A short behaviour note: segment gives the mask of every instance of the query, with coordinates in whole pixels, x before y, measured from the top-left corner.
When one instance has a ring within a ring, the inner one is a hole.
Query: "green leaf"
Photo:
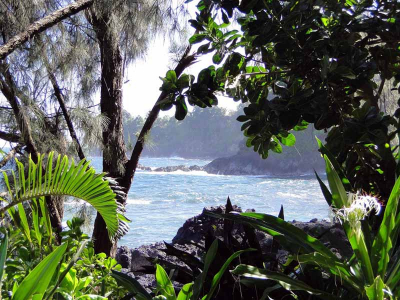
[[[230,256],[221,268],[217,274],[213,278],[210,290],[207,295],[203,297],[203,299],[208,300],[210,300],[212,297],[217,288],[222,277],[225,272],[234,259],[241,255],[243,253],[251,251],[258,251],[255,249],[253,249],[249,248],[251,249],[241,250],[236,252]]]
[[[190,83],[190,79],[191,79],[189,75],[185,74],[184,74],[182,75],[181,75],[177,81],[176,85],[177,85],[178,88],[183,89],[189,87]]]
[[[156,264],[156,276],[157,288],[161,294],[167,298],[167,300],[175,300],[176,298],[175,290],[171,281],[164,269],[158,264]]]
[[[342,77],[349,79],[356,79],[356,75],[354,74],[353,70],[348,67],[344,66],[338,66],[334,71],[334,72]]]
[[[188,111],[187,106],[185,100],[183,96],[178,96],[177,99],[176,103],[176,107],[175,118],[180,121],[184,119],[186,116]]]
[[[257,229],[262,230],[266,228],[273,231],[268,231],[267,233],[275,235],[281,234],[292,243],[294,243],[310,252],[318,252],[325,256],[330,258],[338,262],[338,258],[321,242],[317,239],[307,234],[302,230],[291,224],[277,217],[271,215],[256,213],[241,213],[240,215],[232,214],[226,214],[224,215],[206,211],[205,214],[215,217],[221,217],[233,220],[233,221],[243,223],[257,227]]]
[[[369,300],[384,300],[384,289],[385,285],[380,276],[377,276],[375,279],[373,284],[369,286],[365,287],[366,294]]]
[[[373,270],[376,275],[380,275],[384,279],[388,265],[390,257],[389,256],[391,250],[394,245],[392,243],[392,239],[391,235],[393,231],[396,231],[395,224],[398,209],[398,205],[400,193],[400,176],[396,181],[394,186],[392,190],[386,206],[383,219],[380,226],[379,231],[377,235],[374,240],[371,252]],[[398,223],[397,226],[400,226]]]
[[[296,137],[293,134],[289,133],[287,137],[281,136],[279,136],[279,139],[280,141],[283,145],[291,147],[295,145],[296,141]]]
[[[87,294],[85,295],[80,296],[74,299],[78,300],[106,300],[109,298],[98,295]]]
[[[264,280],[273,280],[278,282],[284,288],[289,291],[305,291],[312,295],[316,295],[323,299],[338,299],[334,296],[319,290],[315,289],[304,283],[298,280],[296,280],[282,273],[268,271],[264,269],[260,269],[252,266],[240,264],[232,272],[233,274],[242,276],[249,280],[253,279]]]
[[[318,175],[314,170],[314,172],[315,174],[319,183],[320,187],[325,199],[327,202],[330,207],[332,204],[332,195],[329,190],[325,184]]]
[[[193,292],[193,283],[189,283],[184,285],[178,295],[177,300],[190,300],[192,296]]]
[[[201,42],[206,39],[207,35],[208,34],[197,34],[193,35],[189,40],[189,43],[192,44],[200,43]]]
[[[20,228],[21,230],[29,241],[32,242],[32,240],[30,234],[30,229],[28,221],[26,215],[25,210],[22,204],[20,202],[18,205],[19,222]]]
[[[174,83],[177,81],[177,77],[175,71],[173,70],[169,70],[168,72],[167,70],[166,77],[166,78],[169,82]]]
[[[352,187],[347,177],[346,177],[342,168],[336,160],[332,153],[328,150],[318,138],[319,137],[315,137],[317,141],[319,149],[322,155],[326,155],[329,159],[334,168],[338,174],[344,186],[346,191],[352,191]]]
[[[111,276],[117,281],[119,285],[121,285],[125,288],[138,300],[151,300],[152,298],[150,294],[143,288],[137,280],[131,277],[124,273],[113,270],[112,271]]]
[[[273,142],[272,140],[269,144],[270,149],[274,152],[277,153],[282,153],[282,146],[280,144],[278,139],[274,136],[273,137]]]
[[[85,248],[88,242],[89,241],[84,241],[79,247],[77,251],[69,262],[65,267],[63,271],[59,277],[56,284],[54,286],[50,293],[47,295],[46,299],[51,299],[51,298],[56,291],[59,285],[64,286],[65,286],[70,290],[74,290],[76,286],[78,280],[76,278],[76,270],[71,270],[74,265],[78,260],[79,259],[82,252]]]
[[[36,199],[33,199],[31,205],[32,218],[34,227],[34,232],[40,248],[42,240],[42,235],[40,229],[39,210],[38,203]]]
[[[292,259],[297,260],[299,263],[313,265],[319,267],[337,277],[343,279],[345,285],[353,289],[360,294],[362,294],[362,290],[361,286],[359,282],[357,282],[356,278],[351,272],[349,266],[344,264],[338,260],[334,261],[324,256],[319,253],[315,252],[313,253],[293,256]]]
[[[374,280],[373,271],[370,258],[367,247],[365,241],[364,235],[361,228],[357,229],[352,228],[349,224],[349,222],[345,220],[343,223],[343,227],[356,256],[360,263],[364,275],[366,279],[367,283],[372,284],[373,280]],[[345,190],[343,184],[329,159],[325,154],[324,157],[326,164],[326,169],[329,185],[331,190],[332,198],[332,202],[336,208],[350,207],[351,203],[350,204]]]
[[[203,270],[201,274],[199,274],[194,283],[193,288],[193,299],[199,299],[201,291],[207,275],[209,268],[215,257],[218,249],[218,241],[216,238],[212,244],[207,252],[205,259],[204,266]]]
[[[71,196],[82,199],[92,205],[99,213],[103,218],[106,224],[110,238],[113,239],[122,235],[127,226],[119,226],[123,222],[118,218],[119,210],[114,193],[108,181],[104,179],[105,173],[97,174],[93,168],[88,166],[90,162],[83,160],[76,166],[73,161],[70,165],[66,155],[61,159],[61,155],[57,156],[56,164],[53,169],[51,158],[54,153],[50,153],[48,162],[45,168],[45,176],[42,176],[42,167],[35,163],[30,159],[28,163],[28,180],[24,186],[18,179],[14,178],[14,185],[17,189],[13,191],[8,183],[8,176],[3,172],[9,195],[13,201],[8,205],[0,208],[0,215],[14,206],[18,205],[22,224],[24,231],[29,229],[25,213],[21,208],[23,202],[34,198],[38,199],[47,196],[62,195]]]
[[[8,237],[7,233],[6,233],[0,246],[0,295],[1,293],[1,285],[3,281],[2,280],[4,272],[4,268],[7,255],[8,241]]]
[[[50,243],[52,239],[52,228],[49,213],[48,211],[46,202],[44,197],[41,197],[39,200],[40,207],[41,209],[42,217],[44,220],[45,225],[47,233],[47,234],[49,238],[48,242]]]
[[[65,243],[60,246],[56,248],[53,252],[43,259],[25,278],[21,283],[13,297],[13,300],[27,300],[31,298],[35,294],[43,295],[45,292],[59,264],[60,263],[67,248],[67,243]]]
[[[220,52],[219,54],[218,52],[214,54],[212,58],[213,63],[215,64],[219,64],[222,60],[222,55],[221,57]]]
[[[339,209],[344,207],[348,207],[351,203],[348,203],[348,199],[344,186],[332,164],[328,157],[325,154],[324,157],[326,165],[326,170],[328,181],[330,188],[332,196],[332,203],[335,207]]]

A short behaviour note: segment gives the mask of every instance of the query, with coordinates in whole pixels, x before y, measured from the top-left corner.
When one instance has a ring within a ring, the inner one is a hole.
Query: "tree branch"
[[[4,167],[10,159],[12,159],[15,155],[18,152],[22,149],[22,145],[20,144],[19,143],[16,147],[12,148],[9,152],[0,162],[0,168]]]
[[[31,38],[40,33],[53,26],[63,20],[87,8],[93,4],[95,0],[77,0],[76,2],[69,5],[52,13],[45,17],[29,25],[27,29],[23,32],[17,35],[12,38],[4,45],[0,47],[0,59],[4,59],[17,48]]]
[[[8,133],[6,132],[0,131],[0,139],[7,140],[5,141],[16,143],[21,141],[21,137],[18,135],[12,133]]]
[[[16,94],[15,89],[15,85],[12,77],[8,68],[4,64],[0,64],[1,70],[7,82],[7,83],[0,79],[0,89],[12,108],[16,120],[24,142],[27,147],[27,152],[31,153],[33,161],[37,161],[38,153],[32,137],[29,123],[26,119],[25,114],[21,111]]]
[[[46,61],[46,65],[50,81],[51,81],[55,94],[61,109],[69,130],[72,139],[78,155],[81,160],[85,158],[82,148],[79,141],[69,114],[67,109],[65,105],[64,97],[54,75],[50,70]]]
[[[161,92],[161,93],[149,114],[144,124],[131,155],[131,157],[125,166],[125,174],[121,184],[127,192],[129,190],[132,183],[139,160],[141,154],[143,150],[145,141],[145,137],[150,131],[153,125],[157,118],[160,111],[160,107],[159,103],[167,96],[167,92]],[[195,62],[196,56],[195,54],[189,54],[191,47],[190,44],[186,49],[182,57],[177,65],[174,70],[178,78],[182,74],[184,70]]]

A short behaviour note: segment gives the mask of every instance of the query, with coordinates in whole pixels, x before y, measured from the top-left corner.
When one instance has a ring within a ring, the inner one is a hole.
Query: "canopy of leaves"
[[[265,158],[270,150],[281,153],[281,144],[291,146],[290,130],[304,130],[311,122],[317,130],[329,130],[326,147],[346,169],[355,187],[386,196],[394,182],[395,162],[390,143],[397,133],[399,109],[394,115],[381,114],[379,104],[384,84],[389,82],[396,91],[400,78],[400,4],[396,1],[324,1],[320,0],[280,1],[204,1],[198,2],[197,9],[201,11],[213,6],[215,14],[206,16],[198,14],[196,20],[189,21],[198,32],[189,40],[193,44],[199,44],[198,53],[212,53],[214,65],[200,71],[196,83],[193,77],[190,85],[183,95],[190,104],[202,107],[213,102],[212,97],[217,92],[223,92],[235,100],[247,103],[244,114],[238,117],[248,145]],[[231,24],[235,19],[241,27]],[[368,176],[369,181],[359,179]],[[175,97],[182,94],[175,91]]]

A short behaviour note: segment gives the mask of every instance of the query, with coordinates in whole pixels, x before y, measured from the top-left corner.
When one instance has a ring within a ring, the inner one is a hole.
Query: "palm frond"
[[[114,240],[119,238],[127,232],[128,228],[127,224],[128,220],[124,217],[124,207],[117,202],[117,198],[126,196],[118,185],[116,181],[110,178],[105,178],[105,173],[97,174],[94,169],[90,166],[90,161],[82,160],[76,165],[72,158],[70,162],[68,157],[59,155],[53,160],[54,152],[50,152],[48,156],[47,162],[43,168],[44,155],[39,155],[38,162],[34,163],[30,157],[28,165],[27,174],[22,163],[15,159],[18,170],[18,177],[13,173],[12,179],[14,184],[10,186],[10,180],[5,171],[3,173],[8,192],[8,204],[0,209],[0,215],[9,209],[25,201],[36,199],[46,196],[54,196],[61,195],[70,196],[81,199],[89,203],[98,211],[105,221],[109,233],[110,239]]]

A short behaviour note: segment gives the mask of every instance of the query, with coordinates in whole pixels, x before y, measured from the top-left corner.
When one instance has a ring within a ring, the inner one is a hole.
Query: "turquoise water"
[[[287,177],[282,178],[259,176],[235,176],[213,175],[198,171],[190,172],[179,171],[170,173],[138,171],[128,195],[127,206],[127,216],[132,220],[129,233],[120,240],[120,245],[126,245],[132,247],[164,240],[170,242],[186,219],[201,213],[204,207],[221,205],[226,203],[228,195],[232,202],[244,209],[254,208],[259,212],[278,215],[281,203],[284,207],[286,220],[294,220],[307,221],[313,218],[328,218],[329,209],[320,191],[318,183],[314,176]],[[178,158],[141,158],[140,163],[145,166],[154,167],[180,165],[206,165],[209,161],[202,160],[189,160]],[[92,157],[92,164],[97,170],[101,171],[101,157]],[[70,217],[71,212],[66,215]],[[71,208],[72,204],[66,207]]]

